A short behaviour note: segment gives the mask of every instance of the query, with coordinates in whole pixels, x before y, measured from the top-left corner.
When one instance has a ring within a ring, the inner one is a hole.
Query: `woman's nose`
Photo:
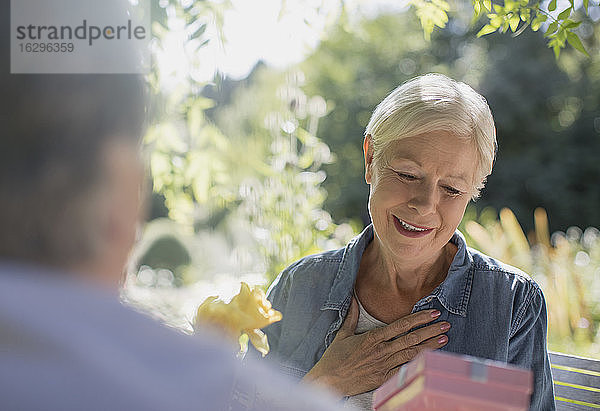
[[[415,187],[410,200],[408,202],[408,206],[416,211],[420,215],[425,216],[434,213],[436,209],[437,201],[435,187],[428,184],[423,184],[418,187]]]

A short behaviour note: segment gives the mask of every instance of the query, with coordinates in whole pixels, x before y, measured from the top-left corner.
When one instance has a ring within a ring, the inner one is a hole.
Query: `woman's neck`
[[[387,290],[400,296],[409,296],[422,297],[432,292],[446,277],[451,263],[457,250],[456,246],[451,243],[446,244],[440,251],[427,260],[418,262],[406,260],[399,260],[397,256],[390,255],[381,245],[376,236],[366,249],[362,257],[359,272],[360,281],[376,287],[381,290]]]

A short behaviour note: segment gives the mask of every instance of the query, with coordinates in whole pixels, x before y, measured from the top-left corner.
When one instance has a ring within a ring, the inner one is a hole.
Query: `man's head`
[[[0,77],[0,200],[0,258],[53,266],[71,271],[83,271],[104,282],[116,283],[135,236],[142,171],[138,150],[143,129],[145,104],[142,82],[137,75],[8,75],[8,65],[3,65]]]

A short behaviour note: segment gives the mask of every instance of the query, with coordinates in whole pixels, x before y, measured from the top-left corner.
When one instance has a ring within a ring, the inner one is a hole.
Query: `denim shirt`
[[[547,318],[545,301],[541,289],[527,274],[468,247],[462,234],[457,230],[451,240],[458,248],[445,280],[431,294],[424,297],[414,305],[412,312],[428,309],[437,309],[442,313],[438,320],[450,322],[452,326],[447,333],[448,343],[441,350],[505,362],[533,370],[534,388],[531,400],[531,410],[555,410],[552,376],[546,346]],[[271,349],[269,355],[286,374],[301,378],[313,367],[333,340],[345,317],[351,302],[352,292],[363,252],[373,238],[373,228],[369,225],[363,232],[349,242],[344,248],[306,257],[287,267],[272,284],[267,295],[274,308],[282,312],[283,319],[265,329]]]

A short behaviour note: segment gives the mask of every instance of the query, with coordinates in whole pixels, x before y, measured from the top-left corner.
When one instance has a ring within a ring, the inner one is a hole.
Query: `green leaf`
[[[189,37],[190,39],[194,39],[199,37],[203,35],[206,30],[207,26],[205,23],[203,24],[201,24],[191,33]],[[187,26],[190,27],[192,27],[192,25]]]
[[[415,11],[420,20],[424,33],[425,37],[428,41],[435,26],[441,27],[445,27],[448,20],[447,12],[451,6],[444,0],[433,0],[429,2],[421,0],[413,0],[409,2],[415,7]]]
[[[493,7],[495,12],[498,13],[502,13],[504,10],[505,9],[501,6],[497,4],[494,4]]]
[[[490,12],[492,11],[492,5],[491,0],[483,0],[483,4],[486,9]]]
[[[575,22],[571,20],[566,20],[564,24],[563,22],[563,27],[566,29],[572,29],[577,27],[582,23],[581,21],[577,22]]]
[[[547,16],[543,14],[538,14],[533,21],[531,25],[531,29],[534,31],[538,31],[542,24],[542,23],[546,21],[547,20]]]
[[[158,22],[154,21],[152,24],[152,33],[157,37],[161,38],[165,36],[168,31],[168,29],[166,28]]]
[[[476,36],[479,37],[495,32],[498,29],[494,27],[488,24],[487,24],[478,32]]]
[[[188,109],[187,118],[188,127],[190,135],[197,136],[201,132],[203,123],[205,122],[204,111],[201,104],[196,103],[191,105]]]
[[[481,3],[479,1],[475,1],[473,4],[474,9],[474,13],[477,18],[481,13]]]
[[[517,14],[513,14],[509,19],[509,23],[511,31],[515,32],[517,29],[520,22],[520,18]]]
[[[567,19],[570,15],[572,10],[572,7],[569,7],[561,12],[558,16],[557,20],[563,20]]]
[[[194,197],[198,203],[203,204],[207,202],[209,198],[209,194],[211,183],[211,175],[209,167],[201,167],[197,169],[192,182],[192,188]],[[211,160],[208,155],[201,155],[197,154],[197,158],[194,160],[199,162],[199,164],[210,164]]]
[[[567,42],[574,48],[589,57],[591,56],[588,53],[585,49],[580,39],[576,33],[569,31],[567,33]]]
[[[567,35],[568,31],[561,27],[557,33],[556,32],[556,37],[561,43],[563,47],[567,39]]]
[[[504,5],[505,3],[505,10],[508,11],[512,11],[518,7],[518,5],[516,1],[510,0],[505,0]]]
[[[435,25],[441,28],[445,28],[447,21],[448,23],[448,17],[446,12],[442,11],[441,11],[435,15],[433,19],[432,19]]]
[[[500,28],[504,20],[502,17],[495,14],[488,14],[488,16],[490,19],[489,25],[497,29]]]
[[[210,42],[210,39],[207,39],[198,44],[195,48],[197,50],[203,47]]]
[[[555,59],[558,60],[560,53],[561,47],[557,45],[555,45],[553,46],[553,50],[555,57]]]
[[[563,48],[565,45],[566,35],[565,36],[565,40],[561,40],[563,39],[559,38],[560,32],[558,32],[554,34],[551,36],[550,42],[549,40],[548,45],[550,47],[557,46],[561,48]]]
[[[548,6],[548,10],[551,11],[552,11],[556,10],[557,4],[557,0],[551,0],[551,1]]]
[[[583,5],[586,12],[587,14],[588,10],[589,0],[583,0]]]
[[[544,36],[548,37],[556,31],[558,27],[558,21],[553,21],[548,27]]]

